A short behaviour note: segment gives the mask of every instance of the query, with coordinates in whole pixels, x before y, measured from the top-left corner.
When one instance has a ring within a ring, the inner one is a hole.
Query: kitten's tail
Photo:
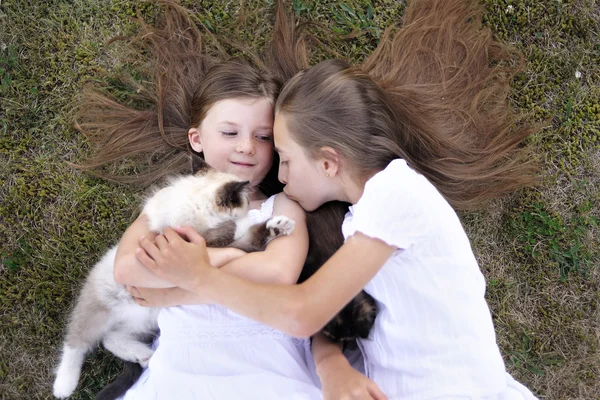
[[[114,400],[125,394],[129,388],[131,388],[138,379],[142,373],[142,368],[139,363],[125,361],[122,373],[111,383],[99,392],[96,396],[96,400]]]

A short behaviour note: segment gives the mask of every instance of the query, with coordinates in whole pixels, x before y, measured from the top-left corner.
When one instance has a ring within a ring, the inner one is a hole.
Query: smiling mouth
[[[231,162],[232,164],[244,167],[253,167],[254,165],[254,164],[239,162]]]

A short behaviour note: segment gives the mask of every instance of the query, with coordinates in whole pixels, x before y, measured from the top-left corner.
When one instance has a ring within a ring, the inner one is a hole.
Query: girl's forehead
[[[206,117],[216,123],[228,122],[234,124],[255,124],[262,125],[266,128],[272,129],[273,119],[273,107],[269,99],[263,98],[254,99],[246,98],[235,98],[217,101],[209,110]]]
[[[214,112],[221,113],[230,112],[233,110],[268,110],[271,114],[273,111],[273,107],[272,103],[269,99],[265,98],[233,98],[216,101],[210,109],[209,112]]]
[[[277,152],[282,153],[291,152],[295,144],[288,130],[286,122],[284,116],[280,113],[278,113],[275,118],[273,130],[274,139],[275,145]]]

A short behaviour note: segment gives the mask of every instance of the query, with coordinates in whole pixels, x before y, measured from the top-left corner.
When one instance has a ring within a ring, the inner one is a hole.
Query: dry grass
[[[479,213],[462,216],[488,284],[487,297],[493,313],[498,339],[509,371],[544,400],[600,399],[600,252],[600,103],[600,41],[598,37],[600,8],[595,0],[485,0],[485,22],[501,39],[516,44],[528,58],[527,68],[514,83],[513,104],[537,121],[551,121],[533,140],[543,167],[541,186],[496,202]],[[69,168],[64,161],[81,160],[88,148],[71,127],[71,102],[87,80],[106,80],[117,72],[136,68],[123,62],[124,44],[119,42],[107,49],[104,45],[111,36],[135,33],[136,26],[129,18],[139,12],[151,21],[157,8],[131,0],[102,1],[98,0],[50,1],[5,0],[0,2],[0,293],[0,399],[50,399],[50,385],[66,315],[85,272],[133,219],[139,193],[85,176]],[[332,41],[335,50],[356,62],[375,47],[381,29],[400,18],[406,3],[389,0],[349,0],[342,3],[334,1],[293,0],[293,7],[300,19],[316,21],[353,39]],[[237,29],[252,46],[261,46],[270,28],[269,3],[265,1],[243,21],[237,21],[238,1],[183,1],[195,9],[199,20],[217,30]],[[76,399],[88,399],[119,370],[119,365],[103,350],[88,359]]]

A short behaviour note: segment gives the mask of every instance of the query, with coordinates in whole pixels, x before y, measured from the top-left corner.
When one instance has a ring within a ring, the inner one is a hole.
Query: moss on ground
[[[494,316],[498,339],[509,370],[543,399],[600,399],[600,351],[598,341],[600,333],[599,243],[600,199],[600,11],[594,0],[485,0],[485,22],[501,40],[515,44],[527,58],[526,69],[515,79],[512,100],[515,106],[546,127],[530,139],[536,147],[543,167],[540,187],[497,201],[481,212],[462,216],[488,284],[487,296]],[[130,0],[89,0],[32,2],[21,0],[6,0],[0,3],[0,300],[0,399],[48,399],[65,319],[86,271],[134,218],[141,193],[84,175],[66,164],[83,159],[88,150],[82,138],[71,127],[72,101],[86,82],[101,80],[118,91],[116,74],[136,68],[123,61],[124,43],[104,46],[111,36],[133,34],[137,28],[131,18],[139,14],[152,22],[158,7]],[[400,20],[406,2],[357,0],[338,1],[292,0],[293,10],[300,19],[316,21],[341,35],[328,44],[343,56],[359,62],[375,48],[383,28]],[[197,17],[210,31],[238,31],[240,40],[259,48],[270,31],[272,0],[246,6],[246,18],[239,20],[239,2],[185,0],[181,3],[197,11]],[[119,371],[119,363],[102,350],[89,357],[76,399],[88,399]],[[328,56],[325,52],[315,53],[315,60]]]

